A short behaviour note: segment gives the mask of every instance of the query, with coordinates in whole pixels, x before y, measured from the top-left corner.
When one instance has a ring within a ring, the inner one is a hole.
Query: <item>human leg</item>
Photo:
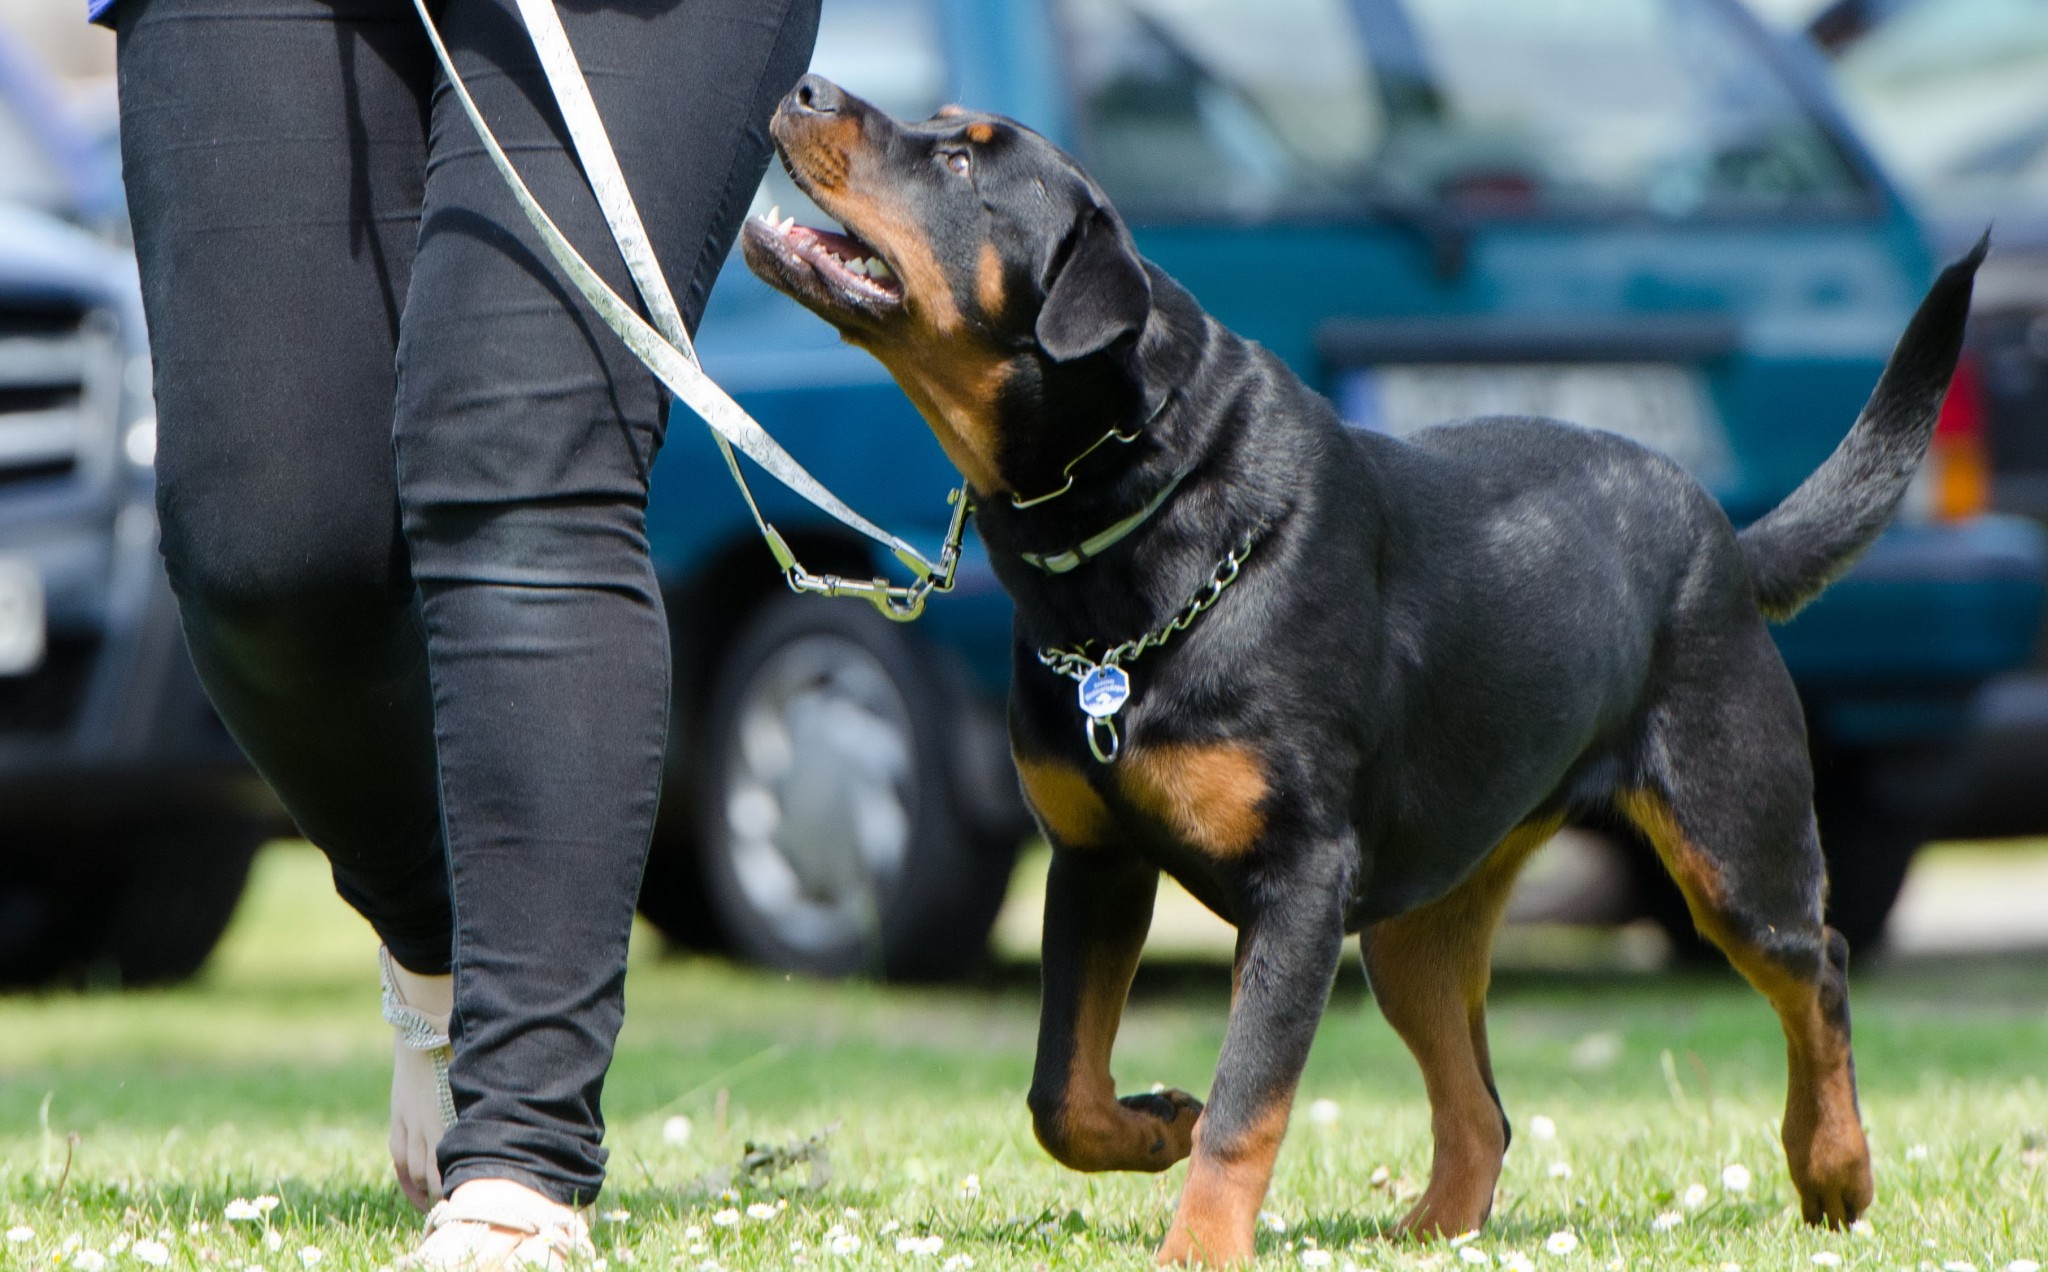
[[[431,61],[407,11],[386,0],[125,0],[117,7],[124,164],[154,358],[158,419],[157,474],[164,554],[195,664],[219,715],[308,836],[329,855],[338,890],[371,921],[404,967],[427,975],[447,971],[451,939],[446,867],[439,837],[425,657],[397,515],[389,436],[398,315],[412,263],[425,154],[425,94]]]
[[[665,741],[669,661],[663,613],[642,526],[647,476],[663,427],[667,396],[576,297],[537,243],[453,100],[437,101],[419,252],[401,324],[397,436],[400,494],[431,654],[442,796],[457,914],[455,1099],[461,1119],[442,1142],[441,1164],[451,1187],[473,1180],[510,1179],[561,1202],[589,1201],[603,1181],[599,1095],[622,1013],[623,957],[653,818]],[[803,69],[815,28],[815,3],[719,3],[565,10],[563,17],[660,256],[693,323],[767,159],[765,122],[774,102]],[[561,131],[524,28],[504,0],[450,0],[440,25],[480,106],[543,204],[622,294],[631,287]]]

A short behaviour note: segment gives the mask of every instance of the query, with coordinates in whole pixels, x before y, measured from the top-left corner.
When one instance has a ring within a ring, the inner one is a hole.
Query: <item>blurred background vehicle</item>
[[[1981,409],[1993,503],[1997,509],[2048,522],[2048,0],[1836,0],[1799,19],[1830,61],[1842,103],[1855,125],[1922,214],[1936,242],[1952,252],[1992,224],[1997,250],[1978,280],[1961,390]],[[2039,780],[2048,745],[2048,649],[2042,650],[2029,674],[2001,677],[1984,692],[1966,788],[1958,795],[1953,830],[1972,835],[2022,835],[2048,824],[2048,788]]]
[[[1221,320],[1272,348],[1362,427],[1401,433],[1447,417],[1502,410],[1552,414],[1637,437],[1688,464],[1741,523],[1769,508],[1829,452],[1851,422],[1933,267],[1923,225],[1842,116],[1820,60],[1774,36],[1732,0],[1589,0],[1542,6],[1478,0],[827,0],[815,67],[894,113],[919,117],[951,99],[1017,116],[1077,152],[1131,220],[1142,250],[1187,284]],[[676,943],[813,972],[944,978],[976,966],[1026,828],[1000,720],[1008,663],[1008,604],[973,543],[956,593],[904,628],[860,606],[798,598],[784,590],[705,436],[683,418],[654,477],[648,527],[670,602],[677,665],[669,782],[641,909]],[[1956,812],[1981,733],[1983,687],[2028,664],[2041,622],[2045,550],[2039,526],[1989,509],[1983,415],[1957,392],[1907,513],[1856,571],[1779,636],[1809,710],[1835,921],[1863,951],[1875,946],[1914,849]],[[715,290],[699,344],[707,368],[807,464],[869,516],[928,544],[941,536],[952,470],[883,368],[734,263]],[[1523,905],[1587,920],[1651,914],[1688,948],[1690,925],[1646,853],[1599,826],[1577,843],[1598,869]],[[863,575],[893,566],[766,487],[763,501],[811,568]],[[755,206],[825,221],[777,172]],[[15,495],[0,481],[0,526]]]
[[[174,607],[157,554],[152,469],[155,433],[146,342],[132,256],[114,240],[122,219],[117,169],[72,122],[55,90],[17,44],[0,37],[0,984],[36,983],[56,976],[133,985],[178,979],[201,965],[231,915],[254,850],[276,826],[233,746],[210,712],[186,659]]]

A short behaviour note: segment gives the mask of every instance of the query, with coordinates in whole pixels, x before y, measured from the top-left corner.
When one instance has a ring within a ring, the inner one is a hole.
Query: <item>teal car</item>
[[[1016,116],[1077,153],[1120,207],[1145,253],[1190,288],[1219,320],[1276,351],[1359,427],[1399,434],[1448,418],[1503,411],[1546,413],[1641,439],[1690,467],[1740,524],[1775,504],[1830,452],[1852,422],[1934,266],[1915,218],[1837,113],[1817,62],[1759,27],[1734,0],[885,0],[828,0],[815,68],[894,113],[920,118],[951,99]],[[671,784],[642,909],[674,938],[804,970],[926,977],[956,974],[977,960],[1025,828],[999,716],[1008,668],[1008,604],[971,540],[957,589],[912,626],[895,626],[864,606],[792,596],[781,584],[704,431],[679,410],[651,497],[648,526],[671,597],[678,662]],[[2034,524],[1988,513],[1979,411],[1956,394],[1902,519],[1847,578],[1778,635],[1809,710],[1835,923],[1861,948],[1875,943],[1989,678],[2027,664],[2043,611],[2044,539]],[[774,434],[861,511],[930,549],[940,540],[956,475],[883,368],[733,264],[714,292],[699,342],[705,366]],[[811,568],[867,576],[890,565],[774,489],[763,502]],[[1637,904],[1685,937],[1684,916],[1646,870]],[[825,222],[778,173],[757,206]]]

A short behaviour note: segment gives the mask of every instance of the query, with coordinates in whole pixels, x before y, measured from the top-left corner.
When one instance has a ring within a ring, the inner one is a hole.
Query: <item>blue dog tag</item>
[[[1078,693],[1080,708],[1092,718],[1102,719],[1112,716],[1125,704],[1130,694],[1129,677],[1121,668],[1113,665],[1102,665],[1094,668],[1079,682]]]

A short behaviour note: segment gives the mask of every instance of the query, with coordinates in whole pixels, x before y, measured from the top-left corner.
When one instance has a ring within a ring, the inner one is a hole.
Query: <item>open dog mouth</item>
[[[751,218],[746,227],[749,244],[772,252],[789,282],[797,285],[804,269],[825,294],[817,298],[872,311],[895,306],[902,301],[902,284],[885,259],[871,246],[851,234],[799,225],[775,207],[764,217]]]

